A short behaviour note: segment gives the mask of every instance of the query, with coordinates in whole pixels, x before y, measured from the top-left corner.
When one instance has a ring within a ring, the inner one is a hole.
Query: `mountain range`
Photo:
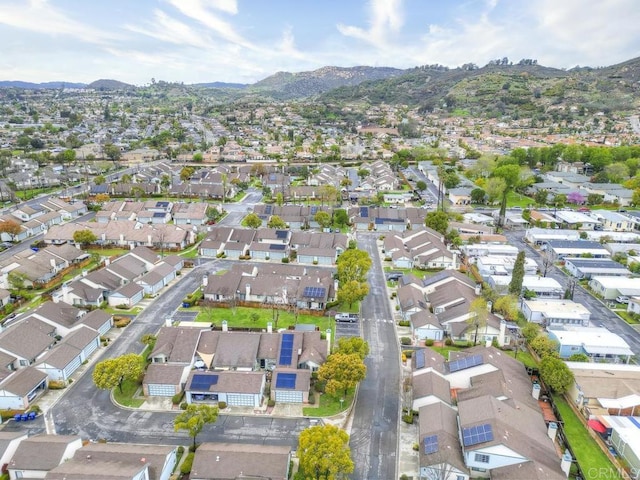
[[[404,70],[395,68],[359,66],[347,68],[330,66],[307,72],[279,72],[253,84],[215,82],[185,85],[184,88],[198,89],[213,97],[219,96],[228,101],[245,97],[280,100],[313,99],[325,102],[355,102],[401,104],[429,111],[435,108],[457,109],[491,115],[516,115],[545,112],[561,107],[582,107],[592,111],[627,111],[640,108],[640,57],[604,68],[577,67],[567,70],[542,66],[532,59],[524,59],[515,64],[504,58],[492,61],[482,67],[471,64],[450,68],[439,65],[427,65]],[[138,87],[114,80],[101,79],[89,84],[62,82],[33,83],[14,81],[0,81],[0,88],[90,88],[98,90],[114,90],[148,88]],[[159,88],[172,84],[162,81],[152,86]]]

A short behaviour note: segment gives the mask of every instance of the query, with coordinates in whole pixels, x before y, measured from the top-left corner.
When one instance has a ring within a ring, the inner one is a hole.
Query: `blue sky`
[[[87,82],[100,78],[112,78],[138,85],[148,84],[152,79],[190,83],[218,81],[252,83],[279,71],[306,71],[328,65],[345,66],[365,65],[409,68],[418,65],[438,63],[454,67],[470,62],[483,66],[491,59],[506,57],[515,62],[523,58],[536,58],[540,64],[559,68],[611,65],[640,55],[640,4],[636,0],[233,0],[0,0],[0,80],[49,81],[57,80]]]

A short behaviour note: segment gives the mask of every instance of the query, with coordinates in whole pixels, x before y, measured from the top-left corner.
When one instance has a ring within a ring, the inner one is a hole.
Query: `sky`
[[[90,82],[102,78],[114,79],[137,85],[148,85],[152,79],[190,83],[215,82],[253,83],[279,71],[296,72],[312,70],[325,66],[348,67],[362,65],[404,68],[436,63],[454,68],[468,62],[482,66],[492,59],[507,57],[515,63],[523,58],[537,59],[539,64],[559,68],[571,68],[577,65],[596,67],[612,65],[640,55],[640,3],[635,0],[105,0],[0,0],[0,80]]]

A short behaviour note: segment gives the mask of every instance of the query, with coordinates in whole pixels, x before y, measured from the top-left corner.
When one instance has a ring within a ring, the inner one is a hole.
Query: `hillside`
[[[87,85],[87,88],[98,90],[116,90],[131,89],[135,89],[136,87],[132,85],[126,83],[111,79],[99,79]]]
[[[362,66],[347,68],[330,66],[311,71],[295,73],[279,72],[252,85],[248,88],[249,92],[270,96],[281,100],[308,97],[320,94],[342,86],[354,86],[366,81],[385,79],[401,75],[405,70],[386,67],[372,67]]]
[[[0,81],[0,88],[11,88],[34,89],[47,89],[70,88],[85,88],[87,84],[70,82],[58,81],[54,81],[41,83],[37,83],[21,81]]]

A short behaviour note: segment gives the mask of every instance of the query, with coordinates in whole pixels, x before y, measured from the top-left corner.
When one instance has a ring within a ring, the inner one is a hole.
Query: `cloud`
[[[63,35],[73,37],[94,44],[104,44],[119,37],[115,34],[100,30],[72,19],[50,4],[48,0],[28,0],[26,6],[24,1],[0,4],[0,24],[4,24],[12,27],[49,35]]]
[[[130,31],[141,34],[166,42],[179,45],[191,46],[203,48],[209,48],[213,46],[211,40],[208,36],[196,31],[190,26],[171,17],[161,10],[155,10],[153,15],[154,21],[148,23],[148,28],[141,27],[129,24],[125,25],[125,28]]]
[[[404,23],[402,3],[402,0],[371,0],[369,3],[369,29],[364,29],[360,27],[338,24],[337,28],[339,32],[346,36],[358,39],[366,42],[378,48],[386,48],[390,34],[397,33],[402,27]]]

